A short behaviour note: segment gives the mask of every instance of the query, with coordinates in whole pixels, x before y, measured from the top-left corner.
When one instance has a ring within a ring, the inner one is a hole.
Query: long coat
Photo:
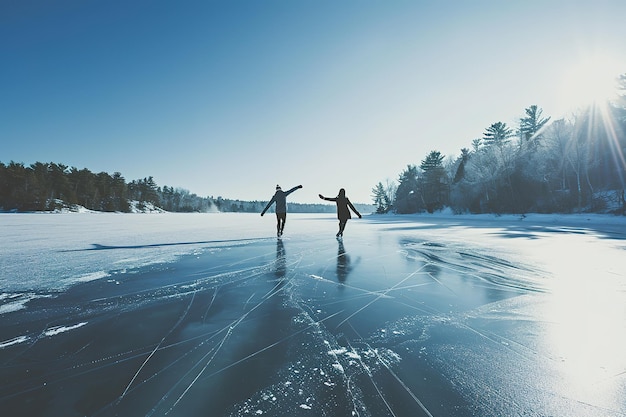
[[[350,208],[356,215],[360,217],[361,216],[347,197],[342,197],[338,196],[333,198],[327,197],[322,198],[328,201],[332,201],[336,202],[337,208],[337,216],[341,222],[345,222],[351,218]]]

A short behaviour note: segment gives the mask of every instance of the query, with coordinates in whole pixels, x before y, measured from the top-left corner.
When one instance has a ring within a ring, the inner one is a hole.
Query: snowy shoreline
[[[451,221],[490,222],[495,225],[505,223],[515,223],[551,225],[576,226],[617,226],[625,227],[621,230],[626,232],[626,216],[594,213],[550,214],[537,213],[519,214],[453,214],[445,213],[421,214],[383,214],[385,215],[372,214],[369,218],[374,219],[379,218],[384,221],[394,222],[403,221]]]

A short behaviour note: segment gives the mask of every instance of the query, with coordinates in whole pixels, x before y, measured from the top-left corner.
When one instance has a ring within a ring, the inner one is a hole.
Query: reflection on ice
[[[339,239],[338,242],[337,265],[336,268],[337,280],[341,283],[345,283],[349,275],[357,264],[360,262],[360,258],[357,258],[355,262],[352,262],[351,256],[346,252],[343,239]]]

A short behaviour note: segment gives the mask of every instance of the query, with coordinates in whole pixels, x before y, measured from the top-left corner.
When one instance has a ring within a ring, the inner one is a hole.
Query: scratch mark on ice
[[[194,292],[189,304],[188,304],[187,308],[176,323],[166,334],[148,356],[144,361],[132,378],[131,380],[117,401],[121,401],[125,396],[132,385],[142,370],[148,362],[159,349],[168,336],[179,326],[187,315],[193,302],[195,298],[196,292]]]

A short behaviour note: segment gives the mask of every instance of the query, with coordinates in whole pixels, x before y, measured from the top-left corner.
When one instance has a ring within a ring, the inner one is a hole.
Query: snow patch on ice
[[[26,336],[20,336],[15,338],[14,338],[0,342],[0,349],[1,349],[14,345],[23,343],[29,340],[30,340],[30,338]]]
[[[334,363],[332,364],[333,368],[334,368],[341,373],[345,373],[345,371],[343,367],[340,363]]]
[[[351,352],[346,352],[346,356],[349,358],[354,359],[359,359],[362,357],[359,354],[353,351]]]
[[[87,324],[87,322],[82,322],[77,324],[69,326],[57,326],[50,328],[47,329],[43,332],[44,336],[49,336],[47,337],[55,336],[61,333],[67,332],[81,327]]]
[[[0,314],[3,314],[11,312],[18,311],[25,308],[26,303],[34,297],[22,294],[14,294],[4,293],[0,295],[0,310]]]
[[[50,297],[46,295],[40,295],[33,293],[2,293],[0,296],[0,315],[8,313],[14,312],[25,309],[28,303],[33,300],[39,298]]]
[[[84,274],[78,277],[75,281],[76,282],[88,282],[104,278],[110,277],[112,275],[104,271],[96,271],[96,272]]]
[[[342,348],[335,349],[328,351],[328,354],[333,355],[339,355],[343,354],[347,352],[347,349],[342,347]]]
[[[328,352],[329,355],[337,356],[344,355],[349,358],[351,359],[355,359],[357,360],[361,358],[361,355],[359,354],[355,351],[347,351],[349,350],[344,347],[342,347],[337,349],[333,349],[329,351]]]

